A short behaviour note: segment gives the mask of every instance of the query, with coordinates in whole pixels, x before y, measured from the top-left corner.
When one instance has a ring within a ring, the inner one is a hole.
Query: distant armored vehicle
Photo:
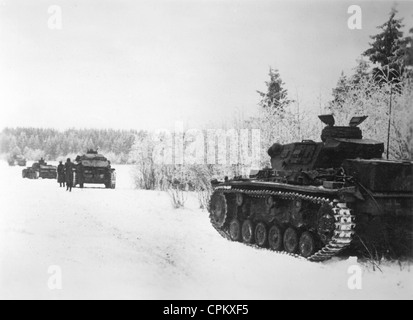
[[[110,188],[115,189],[116,185],[116,173],[114,168],[112,168],[110,162],[107,158],[100,154],[95,150],[89,149],[87,153],[81,156],[77,156],[75,160],[77,166],[75,174],[74,185],[83,188],[84,184],[103,184],[106,188]]]
[[[14,156],[9,156],[7,159],[9,165],[12,166],[18,165],[19,166],[26,166],[27,162],[25,158],[21,155],[16,155]]]
[[[368,139],[363,139],[361,130],[357,127],[368,117],[353,117],[349,126],[334,126],[335,120],[331,114],[318,117],[327,125],[322,132],[320,143],[309,140],[282,145],[274,144],[268,151],[271,161],[272,168],[262,170],[248,178],[236,178],[213,183],[214,188],[209,207],[211,223],[222,236],[233,241],[238,241],[294,255],[298,254],[311,261],[323,261],[345,251],[349,252],[397,256],[412,255],[413,233],[413,161],[393,161],[381,159],[384,149],[383,143]]]
[[[40,179],[38,178],[47,179],[56,179],[57,177],[57,167],[52,165],[49,165],[42,159],[37,162],[33,163],[32,167],[28,167],[22,171],[22,176],[23,178],[34,179]]]

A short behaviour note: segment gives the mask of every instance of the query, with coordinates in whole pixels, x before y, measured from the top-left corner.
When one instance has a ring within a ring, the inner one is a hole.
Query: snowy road
[[[116,190],[89,188],[69,193],[59,188],[56,182],[51,180],[22,180],[20,167],[11,168],[1,161],[2,181],[0,185],[0,298],[75,299],[99,298],[158,299],[345,299],[373,298],[413,299],[413,281],[409,265],[388,264],[381,266],[383,273],[363,267],[362,290],[351,290],[348,286],[348,267],[353,262],[337,260],[322,264],[311,263],[264,250],[256,250],[238,243],[231,243],[220,237],[209,224],[207,213],[198,209],[195,199],[189,199],[187,208],[180,210],[172,209],[168,196],[160,192],[133,190],[129,172],[131,167],[118,166],[118,185]],[[50,266],[59,266],[62,272],[62,290],[51,290],[48,286]]]

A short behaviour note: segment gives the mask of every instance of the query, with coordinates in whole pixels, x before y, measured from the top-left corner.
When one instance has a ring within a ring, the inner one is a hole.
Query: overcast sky
[[[395,1],[276,1],[238,0],[204,1],[74,0],[68,1],[0,0],[0,127],[11,126],[100,128],[153,129],[173,126],[176,120],[181,120],[191,127],[201,127],[223,122],[235,113],[249,115],[256,111],[259,98],[255,90],[263,90],[270,66],[278,68],[292,98],[302,100],[302,108],[318,109],[320,99],[326,102],[342,70],[350,72],[362,52],[368,48],[369,36],[378,33],[377,26],[385,22]],[[360,5],[362,12],[362,30],[350,30],[347,25],[349,5]],[[398,1],[399,17],[404,17],[405,29],[413,27],[413,1]],[[48,9],[53,4],[62,8],[62,30],[51,30],[48,26],[49,14]]]

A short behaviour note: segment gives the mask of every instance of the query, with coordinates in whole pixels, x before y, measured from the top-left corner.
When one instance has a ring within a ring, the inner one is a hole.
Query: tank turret
[[[276,170],[293,170],[297,171],[304,170],[311,170],[317,168],[324,168],[339,167],[345,159],[366,159],[381,158],[384,151],[384,144],[375,140],[367,139],[363,139],[361,129],[358,127],[368,116],[358,117],[353,117],[350,122],[349,126],[334,126],[335,122],[333,115],[323,115],[318,117],[327,125],[323,130],[321,136],[322,142],[315,142],[311,140],[304,140],[301,142],[292,143],[284,145],[276,144],[269,148],[268,153],[271,158],[272,168]]]

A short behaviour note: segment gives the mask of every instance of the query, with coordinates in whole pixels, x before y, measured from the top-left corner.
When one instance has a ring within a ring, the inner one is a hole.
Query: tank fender
[[[346,200],[346,202],[354,202],[355,200],[359,200],[364,201],[365,199],[363,195],[360,191],[358,187],[352,186],[354,187],[347,187],[340,190],[339,191],[339,195],[340,199]]]

